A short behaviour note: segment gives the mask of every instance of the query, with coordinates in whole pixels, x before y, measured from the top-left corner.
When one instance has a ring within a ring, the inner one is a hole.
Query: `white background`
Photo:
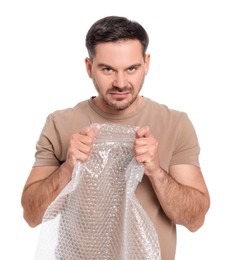
[[[92,23],[106,15],[124,15],[141,23],[150,34],[151,67],[141,94],[177,109],[186,111],[193,122],[197,132],[201,146],[201,165],[211,196],[211,207],[204,226],[193,234],[183,227],[178,226],[177,260],[218,260],[233,259],[232,239],[233,229],[232,223],[233,219],[232,204],[233,195],[232,180],[232,157],[233,137],[232,116],[233,108],[232,99],[233,77],[233,13],[232,0],[196,0],[130,1],[67,1],[30,1],[23,0],[19,1],[3,0],[0,4],[0,116],[1,123],[0,134],[1,183],[0,194],[1,211],[0,216],[0,236],[1,242],[0,259],[9,260],[16,259],[33,260],[40,228],[30,228],[23,219],[20,201],[22,189],[34,160],[35,144],[48,114],[54,110],[69,107],[96,94],[84,67],[84,59],[87,55],[84,43],[86,33]]]

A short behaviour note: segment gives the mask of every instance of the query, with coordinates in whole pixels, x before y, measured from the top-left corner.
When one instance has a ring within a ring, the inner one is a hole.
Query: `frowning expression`
[[[101,109],[107,112],[128,110],[134,109],[137,104],[138,95],[143,85],[145,77],[149,68],[149,62],[150,56],[148,55],[143,56],[140,41],[136,40],[121,40],[123,41],[101,43],[96,46],[94,59],[86,58],[85,62],[88,74],[93,81],[95,87],[98,93],[97,102]]]

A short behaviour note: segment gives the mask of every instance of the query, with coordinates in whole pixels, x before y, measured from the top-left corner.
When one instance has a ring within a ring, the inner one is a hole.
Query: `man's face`
[[[92,63],[88,57],[85,61],[88,74],[93,81],[95,87],[98,93],[97,104],[106,112],[133,110],[137,105],[138,95],[143,85],[145,77],[149,68],[149,63],[150,55],[143,57],[141,43],[137,40],[127,40],[125,41],[121,41],[97,44],[95,55],[92,61]]]

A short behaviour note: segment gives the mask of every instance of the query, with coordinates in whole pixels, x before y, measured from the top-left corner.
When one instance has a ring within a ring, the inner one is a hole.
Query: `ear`
[[[91,73],[92,68],[92,64],[91,59],[87,57],[86,59],[85,57],[85,60],[86,70],[90,78],[92,78]]]
[[[150,54],[146,54],[145,57],[145,62],[146,70],[145,68],[146,75],[148,73],[150,64]]]

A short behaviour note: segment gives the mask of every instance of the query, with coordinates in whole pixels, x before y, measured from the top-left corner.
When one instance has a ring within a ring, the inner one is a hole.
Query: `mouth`
[[[115,87],[111,89],[108,92],[108,94],[110,94],[112,98],[120,100],[125,99],[131,92],[131,90],[130,89],[126,87],[122,88]]]
[[[121,100],[126,98],[130,93],[129,91],[110,91],[109,93],[111,96],[112,97],[115,99],[120,99]]]

